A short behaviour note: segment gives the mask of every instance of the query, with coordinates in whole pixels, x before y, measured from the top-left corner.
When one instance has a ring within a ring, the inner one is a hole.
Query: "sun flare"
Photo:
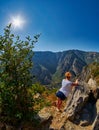
[[[22,29],[24,27],[25,21],[22,17],[23,16],[17,15],[19,16],[12,16],[10,22],[12,25],[14,29]]]

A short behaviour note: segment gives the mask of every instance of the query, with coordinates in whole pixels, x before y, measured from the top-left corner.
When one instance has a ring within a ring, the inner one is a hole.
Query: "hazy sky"
[[[60,51],[72,49],[77,49],[87,51],[98,51],[99,53],[99,0],[0,0],[0,33],[2,33],[4,28],[8,23],[11,19],[13,17],[15,18],[19,16],[23,19],[23,22],[19,28],[16,27],[14,30],[14,34],[19,34],[24,40],[24,37],[28,35],[32,36],[36,34],[41,33],[41,38],[40,36],[39,41],[35,46],[34,50],[45,51]]]

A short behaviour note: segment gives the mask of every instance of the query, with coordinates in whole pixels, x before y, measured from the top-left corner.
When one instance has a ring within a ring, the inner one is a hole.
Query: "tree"
[[[20,38],[19,36],[15,36],[11,31],[11,24],[9,24],[4,30],[4,34],[2,35],[0,35],[0,113],[3,118],[7,116],[9,120],[13,118],[14,118],[17,120],[25,120],[30,119],[31,112],[33,112],[31,110],[33,103],[32,97],[28,91],[28,88],[32,86],[32,81],[33,77],[30,70],[33,66],[32,59],[34,53],[33,52],[34,44],[37,42],[40,35],[38,35],[34,36],[33,40],[29,37],[30,36],[26,37],[25,41],[20,40]]]

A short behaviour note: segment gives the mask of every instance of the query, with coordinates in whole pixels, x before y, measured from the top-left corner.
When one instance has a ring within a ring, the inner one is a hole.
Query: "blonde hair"
[[[66,72],[65,75],[66,78],[70,78],[72,76],[70,72]]]

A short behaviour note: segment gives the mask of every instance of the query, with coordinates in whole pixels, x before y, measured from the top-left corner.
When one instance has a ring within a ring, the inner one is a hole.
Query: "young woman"
[[[70,80],[71,76],[72,76],[70,72],[66,72],[65,75],[65,79],[62,80],[62,85],[58,92],[57,91],[56,95],[58,98],[57,105],[56,103],[58,110],[59,112],[62,104],[62,101],[66,99],[71,91],[73,86],[77,86],[78,84],[78,80],[75,81],[77,82],[71,82]]]

